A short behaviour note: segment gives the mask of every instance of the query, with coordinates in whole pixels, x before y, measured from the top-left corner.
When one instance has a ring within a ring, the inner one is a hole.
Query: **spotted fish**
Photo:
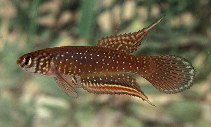
[[[66,46],[43,49],[26,54],[22,56],[17,60],[17,64],[24,70],[29,72],[36,73],[53,77],[60,88],[65,92],[71,96],[76,97],[78,96],[76,89],[81,87],[91,93],[102,94],[124,94],[139,97],[153,105],[141,89],[135,78],[132,75],[136,74],[141,76],[151,83],[156,88],[160,91],[166,93],[177,93],[189,88],[193,83],[195,71],[191,64],[185,59],[180,57],[167,55],[163,56],[136,56],[130,55],[138,48],[150,29],[151,29],[161,21],[159,20],[148,27],[137,32],[112,36],[110,36],[103,38],[97,42],[97,46]]]

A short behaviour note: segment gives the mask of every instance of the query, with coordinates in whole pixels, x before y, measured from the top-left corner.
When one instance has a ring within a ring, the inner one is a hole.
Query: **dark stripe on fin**
[[[146,100],[149,104],[153,105],[148,99],[146,95],[144,93],[140,88],[135,79],[130,76],[126,74],[120,74],[116,75],[107,75],[95,76],[91,76],[86,78],[82,78],[81,80],[83,85],[82,85],[84,89],[92,93],[101,94],[125,94],[138,97],[144,99],[142,100]]]
[[[84,83],[83,88],[86,90],[91,93],[100,94],[124,94],[134,96],[141,98],[142,98],[143,101],[147,101],[150,105],[154,106],[156,105],[154,105],[148,100],[147,96],[133,88],[129,87],[122,86],[118,84],[107,84],[91,83]]]
[[[81,79],[82,83],[89,82],[94,83],[109,84],[119,84],[119,85],[133,88],[139,91],[141,91],[140,86],[137,84],[136,79],[135,79],[129,75],[124,73],[122,74],[110,74],[96,75],[82,76]]]

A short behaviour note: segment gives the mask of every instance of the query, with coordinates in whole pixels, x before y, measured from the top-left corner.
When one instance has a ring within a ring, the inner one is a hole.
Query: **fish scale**
[[[105,37],[98,41],[96,46],[66,46],[42,49],[23,55],[17,60],[17,64],[25,71],[31,72],[53,77],[60,88],[69,95],[76,98],[78,95],[76,88],[82,88],[90,93],[103,94],[125,94],[141,98],[150,104],[153,105],[141,89],[136,80],[132,75],[140,75],[152,84],[156,88],[160,91],[166,93],[177,93],[185,90],[191,87],[193,83],[195,75],[195,71],[190,62],[183,58],[176,56],[167,55],[161,56],[134,56],[130,54],[137,50],[143,39],[152,28],[160,22],[161,19],[151,25],[137,32],[117,35]]]
[[[124,73],[129,72],[134,64],[133,60],[137,59],[133,56],[128,55],[121,52],[117,52],[113,50],[109,50],[105,48],[96,47],[76,46],[75,47],[69,46],[65,46],[67,47],[61,47],[53,49],[56,51],[52,51],[53,60],[55,64],[56,68],[58,68],[62,74],[63,72],[64,74],[64,68],[66,72],[77,74],[82,74],[103,73],[115,73],[119,72]],[[60,51],[61,48],[65,51]],[[79,70],[83,70],[84,71],[79,71]],[[129,67],[129,63],[131,64]],[[68,52],[68,54],[65,53]]]

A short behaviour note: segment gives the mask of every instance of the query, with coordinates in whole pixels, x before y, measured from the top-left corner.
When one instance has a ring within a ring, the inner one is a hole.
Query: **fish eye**
[[[32,58],[29,56],[28,56],[24,58],[24,65],[28,65],[27,66],[31,65],[32,61]]]

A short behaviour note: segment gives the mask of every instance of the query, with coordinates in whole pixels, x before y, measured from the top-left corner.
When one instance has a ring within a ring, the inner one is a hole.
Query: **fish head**
[[[33,53],[28,53],[23,55],[18,58],[17,63],[23,70],[29,72],[33,73],[46,74],[49,70],[50,62],[50,58],[49,54],[41,52],[31,52]]]

